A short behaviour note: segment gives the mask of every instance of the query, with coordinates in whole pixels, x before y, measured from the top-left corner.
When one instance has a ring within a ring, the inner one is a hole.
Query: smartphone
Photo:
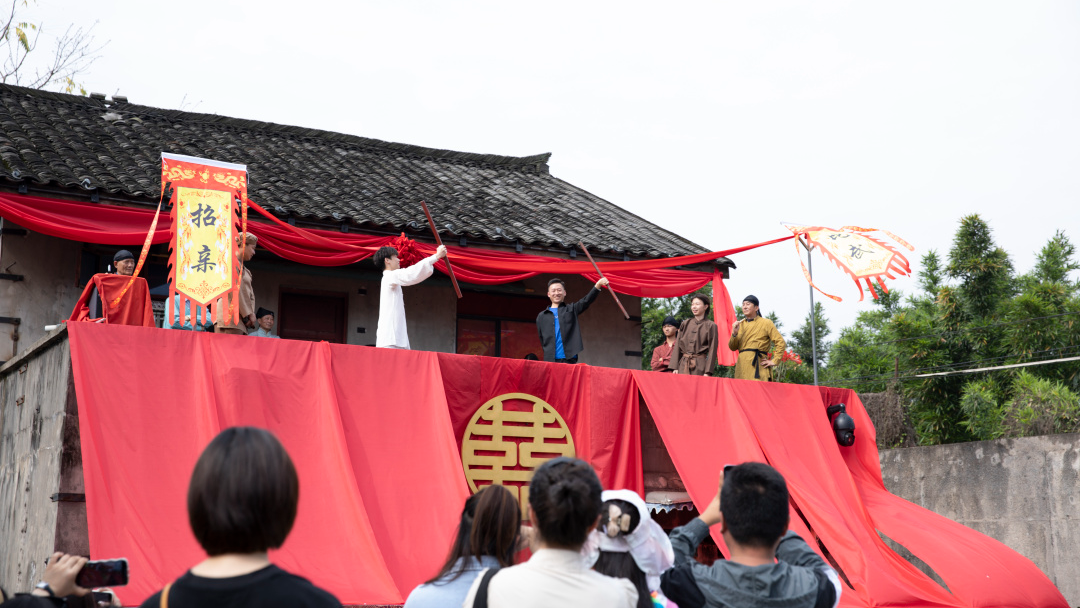
[[[128,584],[128,562],[126,558],[88,561],[76,576],[75,582],[78,586],[86,588],[121,586]]]
[[[732,469],[738,465],[732,464],[726,464],[723,468],[723,474],[726,476],[730,471]]]
[[[111,606],[113,601],[113,593],[106,591],[94,591],[92,593],[94,601],[97,606]]]

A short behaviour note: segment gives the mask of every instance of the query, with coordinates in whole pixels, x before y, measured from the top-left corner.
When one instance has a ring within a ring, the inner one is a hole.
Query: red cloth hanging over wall
[[[132,278],[128,276],[100,273],[94,275],[85,287],[74,308],[69,321],[91,321],[90,313],[91,299],[95,286],[101,299],[102,317],[109,324],[156,327],[148,285],[142,277],[136,277],[131,283],[131,287],[119,302],[115,309],[109,309],[109,303],[118,296]]]
[[[889,493],[884,486],[876,445],[874,426],[854,390],[820,387],[820,393],[824,407],[839,403],[847,404],[847,411],[855,421],[858,439],[853,447],[839,450],[873,525],[884,534],[922,559],[939,575],[954,595],[970,606],[1066,606],[1065,600],[1042,571],[1029,560],[998,541]]]
[[[458,442],[463,425],[487,398],[509,391],[527,391],[555,406],[571,428],[579,455],[592,461],[606,487],[642,490],[637,393],[643,395],[678,470],[699,509],[713,497],[722,464],[749,460],[768,461],[786,476],[793,500],[853,586],[844,590],[843,606],[995,606],[1067,608],[1063,597],[1033,564],[1003,545],[888,494],[881,483],[871,425],[854,394],[821,392],[814,387],[432,353],[84,323],[71,323],[68,330],[78,407],[91,553],[98,556],[125,555],[131,560],[131,585],[117,591],[126,604],[138,603],[204,557],[187,526],[185,492],[196,457],[214,435],[229,425],[257,425],[277,434],[294,459],[301,479],[300,508],[292,534],[271,560],[334,592],[345,603],[401,603],[413,586],[436,571],[452,539],[466,491]],[[843,399],[859,427],[855,448],[838,448],[823,408],[837,399]],[[915,552],[947,580],[952,595],[884,546],[877,528]],[[812,534],[793,511],[790,525],[815,547]]]
[[[32,230],[55,237],[108,245],[122,245],[142,242],[151,223],[153,211],[106,205],[71,202],[24,195],[4,194],[0,196],[0,215]],[[248,228],[259,237],[259,244],[280,257],[308,265],[337,266],[357,263],[371,256],[379,247],[389,244],[393,237],[382,237],[308,229],[298,229],[285,225],[251,221]],[[691,293],[706,284],[711,278],[710,273],[676,270],[672,266],[702,263],[742,251],[794,238],[788,236],[761,243],[727,250],[680,257],[624,262],[598,262],[616,292],[639,297],[675,297]],[[590,263],[531,255],[449,246],[450,257],[458,277],[465,282],[488,285],[522,280],[541,273],[585,276],[594,281],[598,278]],[[151,241],[156,244],[169,242],[169,227],[159,225]],[[425,255],[434,254],[434,245],[418,243],[418,250]],[[441,261],[435,265],[442,272],[446,272],[445,262]]]
[[[721,380],[634,371],[634,378],[677,468],[699,510],[714,496],[722,464],[752,460],[768,462],[785,476],[793,500],[854,588],[844,587],[842,606],[924,606],[1067,607],[1067,602],[1042,572],[1025,558],[1001,543],[887,493],[882,484],[872,424],[854,392],[806,386],[738,380]],[[825,405],[843,401],[857,424],[857,440],[853,448],[839,448],[825,413]],[[951,594],[886,547],[875,530],[880,530],[932,566],[950,588]],[[792,512],[791,527],[814,547],[815,543],[798,515]]]

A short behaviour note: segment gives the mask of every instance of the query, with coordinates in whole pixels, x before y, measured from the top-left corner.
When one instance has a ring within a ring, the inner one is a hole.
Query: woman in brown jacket
[[[677,339],[671,355],[672,366],[677,366],[677,373],[692,375],[712,376],[717,360],[718,336],[717,325],[707,316],[711,306],[711,300],[707,295],[699,293],[693,296],[691,304],[692,318],[683,321],[679,329]]]

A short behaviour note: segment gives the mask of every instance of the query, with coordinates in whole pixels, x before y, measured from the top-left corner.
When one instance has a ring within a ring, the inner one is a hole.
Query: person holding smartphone
[[[719,491],[700,516],[672,531],[670,537],[675,557],[675,566],[661,575],[661,590],[681,608],[702,608],[706,606],[735,606],[751,608],[783,605],[788,608],[836,608],[842,591],[838,575],[799,535],[788,529],[790,518],[788,490],[783,476],[771,466],[756,461],[727,467],[721,473]],[[718,525],[731,555],[728,560],[717,560],[711,567],[698,563],[694,558],[697,548],[714,525]]]

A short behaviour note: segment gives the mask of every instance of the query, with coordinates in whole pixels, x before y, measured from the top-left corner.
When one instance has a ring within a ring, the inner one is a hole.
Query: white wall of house
[[[21,282],[0,281],[0,316],[22,318],[18,350],[23,350],[45,335],[44,326],[57,323],[68,318],[82,289],[77,285],[82,244],[31,232],[26,236],[5,236],[0,244],[0,271],[25,276]],[[257,305],[279,312],[282,289],[334,292],[346,294],[348,305],[346,340],[349,344],[374,345],[378,316],[379,292],[378,277],[367,260],[346,270],[344,277],[333,270],[294,266],[281,269],[258,258],[251,266]],[[405,288],[404,295],[411,344],[414,349],[441,352],[455,352],[456,343],[457,299],[447,278],[438,272],[432,278],[419,285]],[[640,357],[624,353],[640,351],[640,322],[625,320],[610,295],[603,293],[580,319],[585,349],[580,358],[581,363],[618,368],[638,368]],[[511,286],[517,293],[540,296],[546,293],[546,282],[554,275],[541,275]],[[567,283],[568,299],[575,300],[584,296],[592,284],[579,276],[562,276]],[[13,355],[10,337],[12,326],[0,324],[0,361]],[[621,295],[621,300],[631,315],[640,316],[640,299]],[[471,285],[463,284],[464,297],[468,299]],[[544,303],[538,299],[537,314]],[[137,253],[138,246],[128,247]]]
[[[77,285],[82,244],[31,232],[24,236],[4,235],[0,241],[0,273],[23,275],[23,281],[0,280],[0,317],[20,318],[17,349],[20,353],[45,335],[44,326],[58,323],[68,318],[82,289]],[[12,335],[16,326],[0,323],[0,362],[13,357]],[[18,228],[18,226],[5,220],[4,228]]]

